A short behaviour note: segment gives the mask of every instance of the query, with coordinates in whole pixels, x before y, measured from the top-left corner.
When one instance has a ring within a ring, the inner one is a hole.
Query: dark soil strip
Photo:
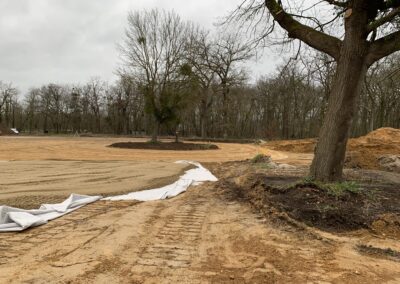
[[[388,259],[393,261],[400,262],[400,252],[393,250],[389,248],[385,249],[378,248],[371,246],[361,245],[356,246],[356,248],[360,253],[365,254],[371,256]]]
[[[147,142],[123,142],[119,143],[115,143],[109,146],[110,147],[127,149],[131,149],[154,150],[166,150],[179,151],[202,150],[218,150],[219,148],[217,145],[211,144],[184,143],[166,142],[153,143]]]

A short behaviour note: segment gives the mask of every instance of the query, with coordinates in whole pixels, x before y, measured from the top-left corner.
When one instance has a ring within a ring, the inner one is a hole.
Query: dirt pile
[[[290,152],[299,153],[313,153],[316,143],[317,139],[304,139],[300,140],[290,140],[274,141],[270,141],[265,144],[265,146],[274,150]]]
[[[371,228],[375,233],[386,236],[398,239],[400,239],[400,215],[392,214],[385,214],[383,215],[382,215],[376,220],[372,223]]]
[[[351,182],[340,184],[322,185],[302,180],[297,177],[288,176],[284,173],[280,176],[273,175],[267,171],[263,173],[253,173],[251,165],[245,166],[242,161],[235,166],[231,165],[231,169],[238,168],[225,173],[222,165],[218,176],[220,180],[217,185],[218,189],[225,195],[234,200],[241,200],[250,203],[252,207],[261,212],[269,218],[275,216],[277,220],[282,218],[324,230],[334,232],[350,231],[364,228],[371,229],[377,234],[390,234],[397,238],[400,230],[400,209],[398,205],[400,201],[399,184],[380,186],[379,184],[366,186]],[[390,220],[383,217],[391,216]]]
[[[345,167],[350,168],[382,170],[396,171],[400,170],[396,167],[382,165],[379,160],[388,155],[400,155],[400,129],[388,128],[380,128],[362,137],[350,139],[348,144]],[[305,139],[303,140],[272,141],[265,144],[265,146],[274,150],[298,153],[313,153],[317,139]]]
[[[400,130],[391,128],[380,128],[364,136],[349,140],[346,162],[346,166],[352,168],[391,170],[391,169],[381,164],[380,161],[386,155],[400,155]]]
[[[124,142],[120,143],[115,143],[110,145],[109,147],[117,148],[130,149],[156,150],[167,150],[180,151],[201,150],[218,150],[219,148],[217,145],[211,144],[184,143],[168,142],[151,143],[149,142]]]

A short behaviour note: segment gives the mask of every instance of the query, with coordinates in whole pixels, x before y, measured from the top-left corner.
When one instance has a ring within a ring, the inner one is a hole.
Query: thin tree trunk
[[[159,132],[160,128],[160,124],[157,119],[154,119],[153,130],[151,141],[153,143],[157,143],[158,141]]]

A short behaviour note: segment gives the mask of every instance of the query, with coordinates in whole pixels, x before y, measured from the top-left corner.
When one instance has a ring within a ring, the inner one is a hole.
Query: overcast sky
[[[116,78],[114,73],[118,63],[118,53],[115,45],[122,40],[128,11],[156,8],[173,9],[185,20],[191,20],[207,28],[211,29],[216,22],[234,8],[242,0],[90,0],[0,0],[0,82],[12,82],[24,95],[30,87],[51,83],[83,83],[92,77],[97,77],[112,82]],[[266,52],[261,60],[250,62],[247,67],[251,72],[253,80],[259,76],[272,72],[277,57],[271,52]]]

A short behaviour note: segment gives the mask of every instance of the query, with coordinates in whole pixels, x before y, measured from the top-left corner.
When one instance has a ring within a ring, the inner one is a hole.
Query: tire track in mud
[[[199,242],[201,238],[201,233],[203,226],[209,207],[205,199],[195,199],[183,204],[176,210],[172,216],[158,232],[154,242],[148,244],[139,255],[136,265],[142,266],[157,267],[158,269],[167,268],[171,268],[176,269],[189,267],[196,256]]]
[[[34,245],[44,245],[50,237],[52,240],[63,239],[68,234],[73,233],[84,234],[89,239],[98,234],[103,228],[97,228],[88,232],[83,223],[95,217],[116,211],[123,210],[139,202],[115,202],[97,201],[60,218],[52,221],[48,224],[22,232],[0,234],[0,266],[7,264],[19,258]]]

